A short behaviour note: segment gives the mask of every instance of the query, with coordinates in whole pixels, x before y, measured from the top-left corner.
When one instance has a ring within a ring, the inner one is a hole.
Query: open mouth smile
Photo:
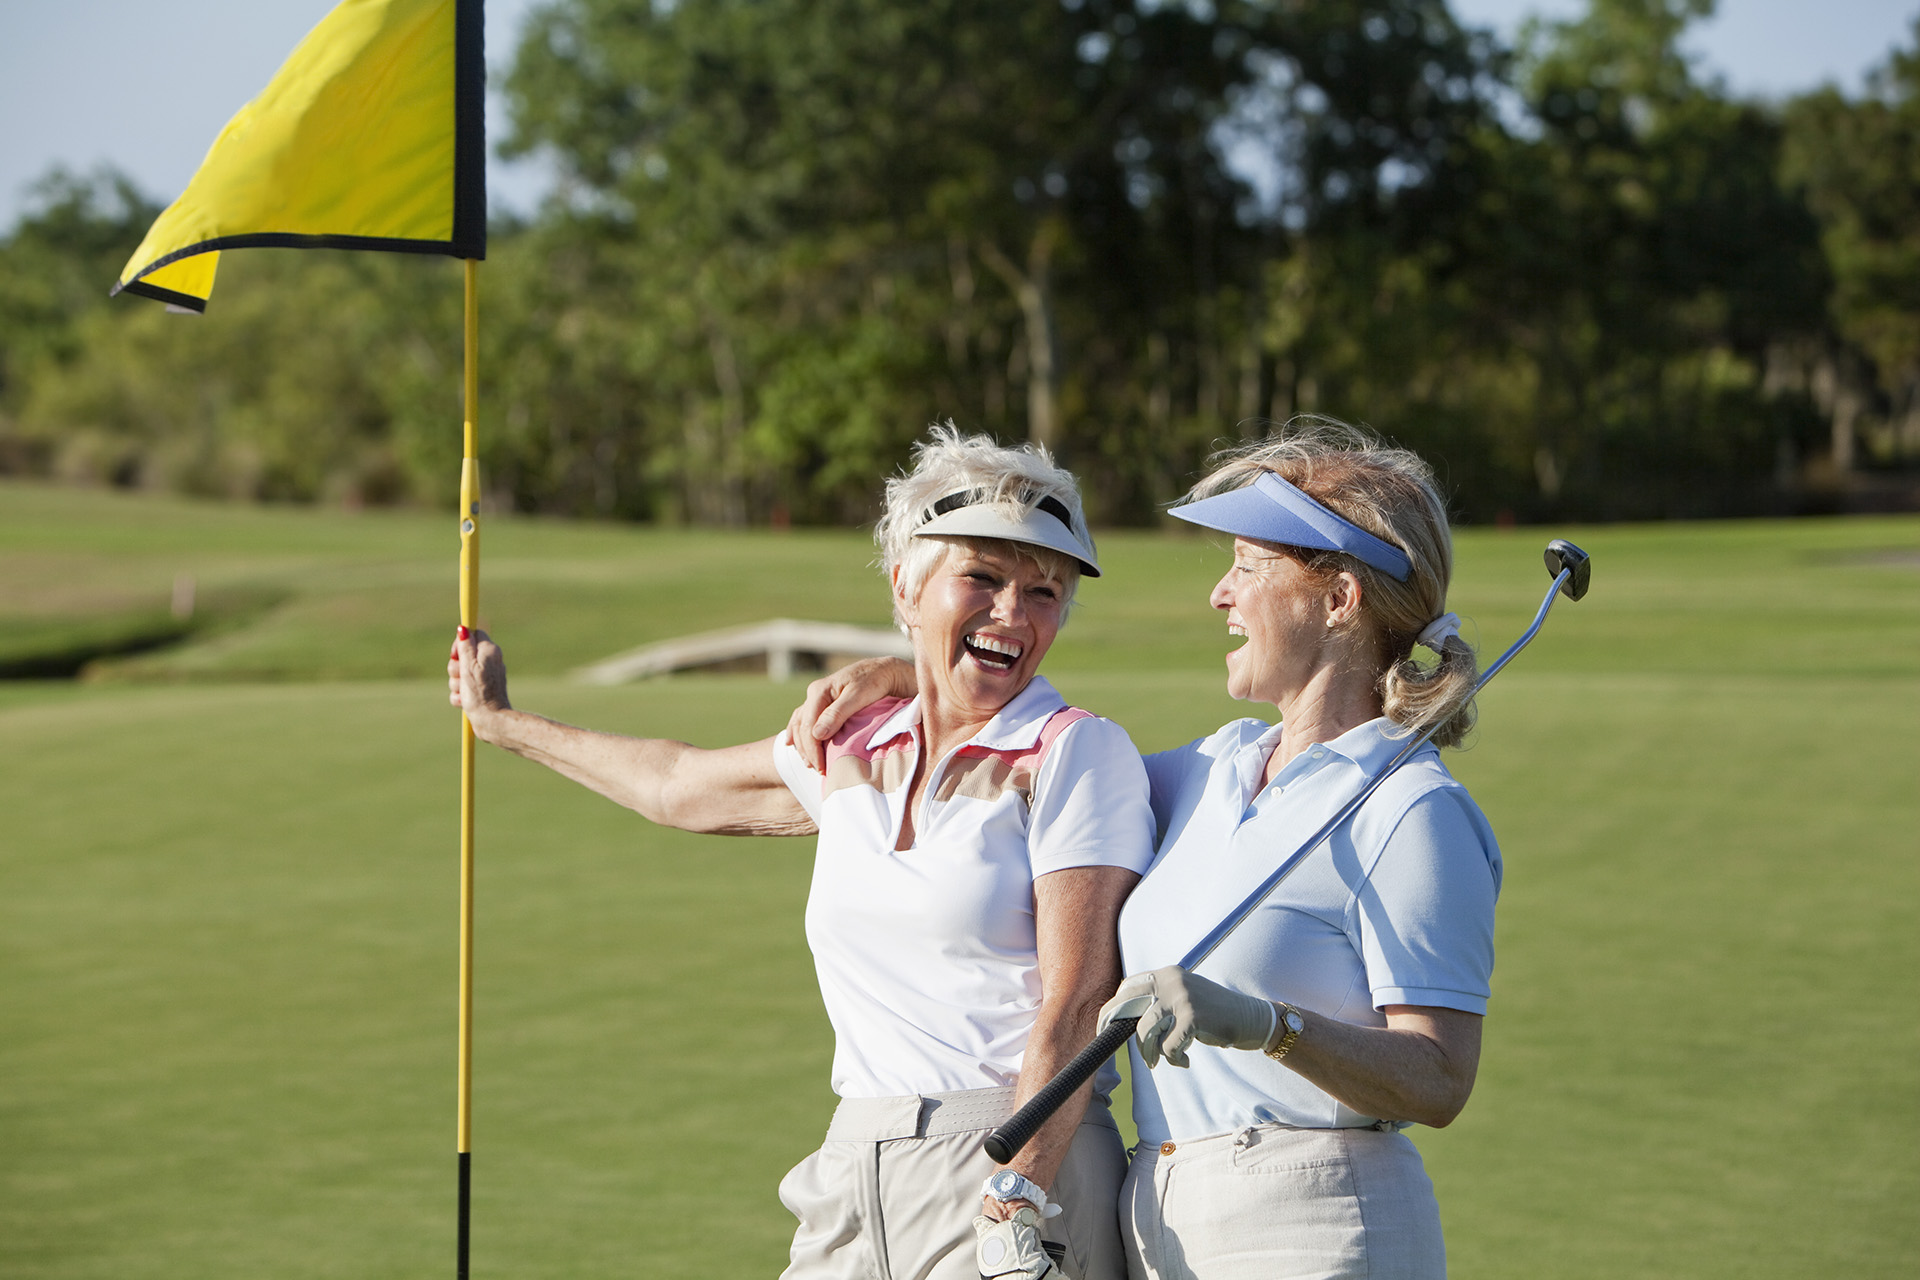
[[[963,644],[967,651],[979,664],[992,671],[1006,671],[1012,668],[1025,650],[1016,643],[978,633],[963,637]]]

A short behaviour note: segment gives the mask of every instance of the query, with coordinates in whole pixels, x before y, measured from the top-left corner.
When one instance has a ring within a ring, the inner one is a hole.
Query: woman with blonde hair
[[[917,696],[877,704],[819,744],[810,770],[784,735],[719,750],[591,732],[512,709],[500,650],[484,635],[459,635],[448,667],[451,701],[466,710],[477,737],[548,766],[658,823],[714,834],[818,835],[805,929],[836,1042],[831,1081],[840,1100],[822,1146],[781,1181],[781,1199],[798,1220],[787,1280],[974,1280],[989,1254],[1011,1274],[1042,1280],[1058,1257],[1075,1280],[1117,1280],[1125,1272],[1114,1206],[1126,1159],[1105,1099],[1118,1073],[1083,1092],[1006,1168],[981,1153],[981,1140],[1083,1045],[1120,973],[1116,937],[1118,907],[1151,857],[1152,825],[1140,757],[1122,729],[1068,705],[1038,672],[1083,577],[1100,574],[1074,480],[1040,449],[1006,447],[942,427],[917,449],[914,470],[891,480],[876,535],[897,621],[912,640]]]
[[[1129,973],[1101,1017],[1139,1016],[1132,1077],[1138,1145],[1121,1196],[1121,1218],[1135,1280],[1237,1280],[1241,1277],[1443,1277],[1446,1266],[1437,1205],[1407,1125],[1446,1126],[1460,1113],[1474,1084],[1492,965],[1493,912],[1502,874],[1498,847],[1483,814],[1439,760],[1438,748],[1458,745],[1473,723],[1474,654],[1445,605],[1452,567],[1448,522],[1430,470],[1417,456],[1344,424],[1318,419],[1221,457],[1173,516],[1233,537],[1233,562],[1209,598],[1241,645],[1226,656],[1228,692],[1278,710],[1278,723],[1249,718],[1146,760],[1158,843],[1154,862],[1120,914],[1122,956]],[[1413,732],[1439,730],[1193,974],[1175,965],[1302,841],[1363,788]],[[876,664],[817,685],[808,708],[826,725],[902,671]]]

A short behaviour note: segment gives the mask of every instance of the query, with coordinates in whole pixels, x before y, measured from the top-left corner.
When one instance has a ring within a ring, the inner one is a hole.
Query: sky
[[[28,203],[30,186],[57,164],[81,173],[107,163],[128,174],[147,195],[164,202],[179,194],[228,117],[266,84],[279,64],[336,0],[0,0],[0,229],[11,228]],[[1892,46],[1909,42],[1920,0],[1720,0],[1716,15],[1690,32],[1685,44],[1705,71],[1741,94],[1782,97],[1832,81],[1855,93]],[[1509,39],[1528,12],[1566,19],[1584,10],[1584,0],[1450,0],[1462,22],[1493,27]],[[488,171],[493,206],[531,213],[551,179],[538,161],[509,164],[493,157]],[[539,0],[488,0],[486,25],[490,69],[496,81],[510,61],[521,22]],[[490,104],[489,137],[505,136],[506,118],[496,95]]]
[[[1698,57],[1701,69],[1723,78],[1730,89],[1743,96],[1784,97],[1832,82],[1853,93],[1862,89],[1865,72],[1883,61],[1892,46],[1910,44],[1913,20],[1920,15],[1920,0],[1719,0],[1714,16],[1690,29],[1681,46]],[[1465,24],[1494,27],[1509,39],[1529,12],[1553,19],[1574,19],[1587,9],[1584,0],[1449,0],[1452,11]]]

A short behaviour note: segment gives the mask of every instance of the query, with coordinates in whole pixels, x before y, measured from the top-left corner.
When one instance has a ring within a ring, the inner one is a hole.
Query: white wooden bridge
[[[636,648],[577,670],[574,678],[587,684],[616,685],[647,677],[687,671],[757,671],[763,666],[769,679],[783,681],[802,671],[826,671],[863,656],[912,657],[909,641],[897,630],[788,619],[775,620],[672,639]]]

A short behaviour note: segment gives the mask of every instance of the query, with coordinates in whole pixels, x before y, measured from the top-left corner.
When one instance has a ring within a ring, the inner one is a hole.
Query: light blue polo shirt
[[[1484,1014],[1490,991],[1494,910],[1503,871],[1497,844],[1483,814],[1429,744],[1386,780],[1356,815],[1301,865],[1196,971],[1229,987],[1361,1025],[1385,1026],[1385,1005],[1434,1006]],[[1177,963],[1404,746],[1383,717],[1301,752],[1263,792],[1259,781],[1282,728],[1251,719],[1231,723],[1205,739],[1146,758],[1158,838],[1156,858],[1120,913],[1124,971],[1132,974]],[[1267,1122],[1310,1127],[1355,1127],[1374,1123],[1261,1053],[1193,1044],[1187,1070],[1163,1063],[1150,1073],[1132,1048],[1134,1116],[1142,1141],[1189,1140]]]

